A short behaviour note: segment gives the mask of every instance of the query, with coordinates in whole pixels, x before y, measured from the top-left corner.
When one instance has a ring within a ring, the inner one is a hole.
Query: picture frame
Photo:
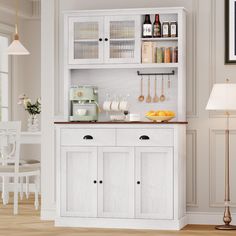
[[[225,0],[225,64],[236,64],[236,0]]]

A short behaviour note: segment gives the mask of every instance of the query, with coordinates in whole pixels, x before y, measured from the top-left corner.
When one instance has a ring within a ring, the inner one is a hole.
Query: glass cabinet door
[[[101,63],[103,60],[103,17],[74,17],[70,18],[69,25],[69,64],[80,64]]]
[[[138,63],[139,61],[140,52],[139,48],[140,44],[140,20],[139,16],[106,16],[105,19],[105,62],[116,63]]]

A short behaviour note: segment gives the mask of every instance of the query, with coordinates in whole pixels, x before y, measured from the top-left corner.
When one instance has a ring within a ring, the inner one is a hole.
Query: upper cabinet
[[[139,62],[140,56],[140,35],[139,31],[140,25],[140,16],[99,16],[83,17],[77,16],[79,17],[69,17],[69,33],[68,37],[69,43],[69,64],[75,65],[76,64],[91,64],[114,63],[135,63]]]
[[[121,68],[182,68],[185,63],[186,51],[186,11],[182,8],[154,8],[150,9],[135,9],[86,11],[75,11],[65,13],[64,24],[64,33],[65,39],[64,43],[65,65],[72,69]],[[145,35],[145,30],[149,25],[150,36]]]
[[[105,63],[138,63],[140,58],[140,52],[139,48],[140,40],[140,16],[106,16],[105,19],[105,45],[104,47],[105,55],[104,59]]]
[[[103,63],[103,50],[104,46],[103,41],[104,36],[103,32],[104,26],[103,21],[104,17],[70,17],[69,20],[69,64],[80,64]]]

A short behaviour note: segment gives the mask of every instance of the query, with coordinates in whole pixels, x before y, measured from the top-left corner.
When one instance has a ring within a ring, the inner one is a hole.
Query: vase
[[[35,132],[39,131],[39,123],[37,117],[37,115],[31,115],[33,114],[29,115],[27,127],[28,127],[28,131],[31,132]]]

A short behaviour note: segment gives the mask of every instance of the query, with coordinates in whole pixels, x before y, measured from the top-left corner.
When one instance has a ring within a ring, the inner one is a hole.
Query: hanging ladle
[[[163,102],[164,102],[166,98],[165,99],[164,90],[164,79],[162,74],[162,85],[161,92],[160,101]]]
[[[138,98],[139,102],[143,102],[145,98],[144,99],[143,92],[143,76],[141,79],[141,94]]]
[[[152,98],[150,94],[151,93],[150,88],[150,76],[148,76],[148,95],[146,99],[146,103],[151,103],[152,102]]]
[[[159,97],[157,95],[157,79],[155,74],[155,82],[154,87],[155,91],[154,95],[153,100],[154,103],[158,103],[159,101]]]

